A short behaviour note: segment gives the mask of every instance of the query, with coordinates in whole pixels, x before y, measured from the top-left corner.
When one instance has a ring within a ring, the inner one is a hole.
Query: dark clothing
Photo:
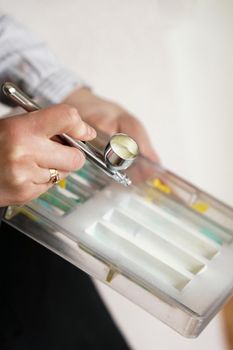
[[[5,208],[1,208],[0,206],[0,227],[1,225],[1,221],[3,217],[5,210]]]
[[[0,230],[0,253],[1,259],[0,270],[1,274],[0,291],[0,350],[87,350],[91,349],[100,350],[110,349],[123,350],[129,349],[108,313],[91,280],[86,274],[63,259],[19,232],[3,223]]]

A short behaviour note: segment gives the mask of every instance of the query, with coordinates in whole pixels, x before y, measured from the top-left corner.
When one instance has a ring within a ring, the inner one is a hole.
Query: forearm
[[[83,81],[72,72],[65,68],[49,50],[43,41],[40,40],[23,26],[8,16],[4,15],[0,15],[0,81],[1,83],[7,80],[17,83],[26,92],[32,96],[53,103],[61,102],[66,96],[79,87],[84,85]]]

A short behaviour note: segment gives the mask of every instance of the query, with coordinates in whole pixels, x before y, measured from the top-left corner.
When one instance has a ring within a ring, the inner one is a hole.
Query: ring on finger
[[[51,169],[51,168],[49,169],[50,175],[49,183],[56,184],[58,184],[60,181],[60,176],[59,172],[55,169]]]

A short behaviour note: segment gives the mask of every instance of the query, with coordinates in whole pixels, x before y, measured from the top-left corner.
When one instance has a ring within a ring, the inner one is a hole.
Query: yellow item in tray
[[[206,202],[199,201],[195,202],[192,206],[192,208],[200,213],[204,213],[209,209],[209,205]]]
[[[152,183],[153,187],[158,189],[163,192],[167,194],[170,194],[171,193],[171,189],[168,186],[161,182],[162,181],[158,178],[157,178],[153,180]]]
[[[60,187],[65,189],[66,187],[66,179],[64,179],[60,181],[59,184]]]

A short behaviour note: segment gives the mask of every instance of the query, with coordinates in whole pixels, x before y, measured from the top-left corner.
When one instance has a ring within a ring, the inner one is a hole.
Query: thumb
[[[160,162],[159,157],[153,147],[149,138],[149,136],[146,131],[146,130],[140,121],[134,117],[130,115],[124,115],[120,118],[119,122],[119,126],[120,132],[122,132],[126,133],[130,136],[138,143],[140,152],[142,155],[154,162]]]

